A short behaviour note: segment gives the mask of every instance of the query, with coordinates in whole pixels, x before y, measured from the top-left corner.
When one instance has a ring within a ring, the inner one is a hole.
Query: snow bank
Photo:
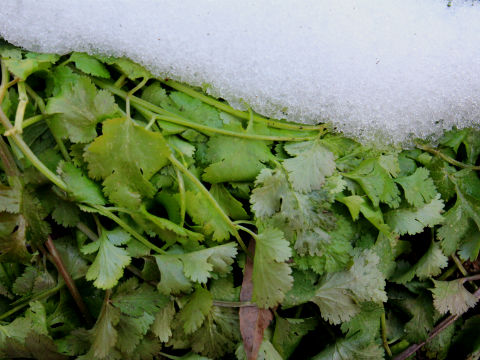
[[[3,0],[0,9],[0,35],[10,42],[34,51],[64,53],[74,51],[97,52],[128,57],[142,64],[156,75],[165,76],[194,85],[208,84],[211,94],[225,98],[237,108],[247,104],[264,115],[306,123],[329,122],[345,133],[366,140],[380,137],[381,141],[400,142],[413,137],[425,137],[453,126],[462,127],[480,123],[480,5],[456,0],[450,8],[445,0],[268,0],[248,1],[226,0],[101,0]]]

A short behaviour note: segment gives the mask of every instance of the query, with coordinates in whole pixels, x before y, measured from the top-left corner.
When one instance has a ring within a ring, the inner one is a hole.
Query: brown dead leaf
[[[246,307],[241,307],[239,313],[240,329],[246,354],[248,360],[256,360],[258,355],[259,349],[263,339],[263,335],[265,330],[269,325],[273,318],[272,312],[268,309],[261,309],[255,306],[250,306]],[[252,277],[253,269],[253,258],[255,251],[255,241],[252,239],[249,244],[248,249],[252,257],[247,256],[246,261],[242,286],[240,294],[240,301],[250,301],[252,297],[253,287]]]

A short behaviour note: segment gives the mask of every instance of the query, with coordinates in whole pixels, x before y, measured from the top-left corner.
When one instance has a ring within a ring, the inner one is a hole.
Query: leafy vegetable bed
[[[0,92],[2,136],[0,142],[0,358],[78,359],[255,359],[331,359],[379,359],[394,356],[404,359],[416,351],[430,359],[477,357],[480,352],[480,316],[474,307],[480,296],[476,283],[480,278],[480,182],[479,177],[480,132],[471,128],[446,132],[437,147],[419,141],[414,149],[382,148],[363,145],[334,132],[324,125],[308,126],[267,119],[253,113],[234,110],[228,104],[170,80],[155,80],[147,71],[125,59],[93,57],[78,52],[64,56],[30,53],[4,44],[0,46],[2,77]]]

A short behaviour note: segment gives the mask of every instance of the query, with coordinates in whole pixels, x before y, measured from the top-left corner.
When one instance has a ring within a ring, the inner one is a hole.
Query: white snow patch
[[[165,76],[194,85],[209,84],[211,94],[222,97],[238,108],[247,103],[256,111],[268,116],[306,123],[330,122],[340,131],[363,140],[380,139],[384,142],[403,142],[415,137],[426,137],[454,126],[461,127],[480,124],[480,5],[473,5],[472,1],[454,1],[452,7],[447,7],[447,0],[262,0],[255,1],[208,0],[3,0],[0,9],[0,35],[12,43],[33,51],[63,53],[81,51],[128,57],[144,66],[157,76]]]

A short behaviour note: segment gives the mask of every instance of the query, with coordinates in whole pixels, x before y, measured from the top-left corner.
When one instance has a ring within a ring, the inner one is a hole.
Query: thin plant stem
[[[180,226],[183,227],[185,222],[186,208],[186,197],[185,186],[182,174],[181,173],[178,168],[175,169],[177,177],[178,187],[178,188],[180,196]]]
[[[186,85],[167,79],[169,80],[160,80],[161,82],[174,89],[180,91],[205,103],[213,106],[220,110],[240,118],[248,120],[251,115],[253,121],[264,123],[271,127],[294,130],[325,130],[325,125],[300,125],[280,122],[276,120],[265,118],[256,114],[250,115],[251,110],[248,112],[237,110],[225,103],[203,94]]]
[[[316,138],[316,136],[279,136],[261,135],[236,132],[212,127],[192,122],[180,116],[165,110],[149,102],[132,95],[128,97],[131,105],[138,109],[143,111],[150,118],[155,116],[157,120],[161,120],[191,128],[206,134],[217,133],[223,135],[250,139],[272,141],[299,141],[312,140]],[[100,87],[107,90],[120,97],[126,100],[127,92],[117,88],[112,85],[97,79],[92,80]]]
[[[431,331],[426,340],[420,343],[411,345],[401,353],[394,358],[394,360],[406,360],[427,343],[456,321],[461,315],[451,315],[445,319],[441,322]],[[473,295],[480,299],[480,289],[478,289]]]
[[[32,165],[53,183],[57,186],[64,191],[67,191],[67,185],[61,178],[56,175],[42,163],[23,140],[21,136],[17,134],[13,133],[10,137],[15,143],[28,160],[32,163]],[[9,130],[13,128],[9,120],[3,111],[0,106],[0,121],[7,130]]]
[[[0,136],[0,160],[3,165],[5,173],[8,177],[16,177],[20,174],[13,157],[9,149],[2,136]],[[10,179],[9,182],[11,181]]]
[[[130,118],[130,99],[133,94],[140,89],[146,84],[149,79],[145,77],[144,77],[140,83],[132,89],[131,90],[127,92],[127,95],[125,99],[126,105],[126,114],[127,118]]]
[[[28,98],[25,87],[25,82],[21,80],[18,84],[19,103],[18,104],[15,117],[15,122],[13,128],[9,129],[5,132],[5,136],[9,136],[13,134],[22,134],[23,130],[23,126],[22,125],[24,117],[26,107],[28,103]]]
[[[23,129],[27,128],[27,127],[35,124],[50,117],[50,115],[46,114],[40,114],[28,118],[24,120],[23,119],[22,127]]]
[[[59,149],[62,155],[66,161],[71,161],[71,158],[61,138],[57,135],[55,131],[54,132],[48,120],[47,124],[53,137],[56,142]],[[30,97],[32,97],[43,115],[50,116],[50,115],[46,113],[46,106],[42,98],[26,83],[26,89]]]
[[[215,210],[230,227],[232,233],[242,248],[245,252],[248,251],[246,247],[238,232],[237,227],[223,210],[211,194],[197,178],[179,161],[171,154],[169,157],[170,162],[184,174],[188,179],[194,183],[197,188],[205,197],[213,207]]]
[[[89,326],[93,324],[93,320],[78,290],[74,281],[66,269],[64,264],[53,242],[52,238],[49,235],[45,244],[45,245],[50,254],[55,265],[58,271],[64,280],[67,287],[70,293],[82,315],[85,320]]]
[[[387,338],[387,329],[385,312],[383,312],[381,316],[381,335],[383,346],[386,352],[389,357],[392,357],[392,352],[389,346]]]
[[[52,288],[40,293],[38,293],[34,296],[25,301],[6,312],[0,315],[0,320],[2,320],[21,310],[25,307],[29,305],[30,302],[43,299],[53,295],[55,294],[65,286],[65,282]]]
[[[430,146],[421,144],[416,142],[416,146],[419,148],[436,156],[439,157],[452,165],[462,168],[467,169],[476,170],[476,171],[480,170],[480,166],[465,164],[454,159],[438,150],[435,149]]]
[[[8,88],[9,84],[8,85],[10,75],[6,66],[3,61],[3,60],[0,59],[1,73],[2,79],[0,85],[0,106],[2,103]]]
[[[166,252],[160,248],[153,244],[141,235],[120,218],[114,214],[107,208],[97,205],[91,205],[87,206],[82,206],[88,209],[95,211],[104,216],[112,220],[129,233],[137,240],[150,249],[155,251],[161,254],[166,254]]]

